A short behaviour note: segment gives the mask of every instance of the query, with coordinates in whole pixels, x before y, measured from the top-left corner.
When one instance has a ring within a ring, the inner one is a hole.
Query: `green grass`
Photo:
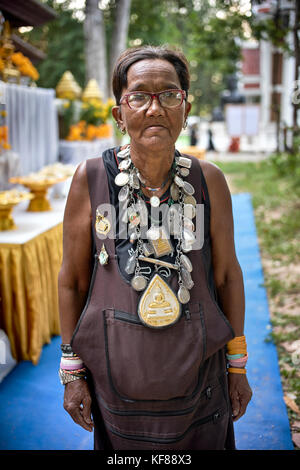
[[[300,208],[300,181],[297,185],[292,177],[285,177],[279,176],[274,167],[267,161],[252,163],[228,162],[230,163],[217,163],[224,173],[233,177],[234,185],[237,191],[251,192],[252,196],[253,206],[255,211],[257,231],[262,243],[261,248],[265,250],[274,260],[278,260],[287,265],[291,262],[300,258],[299,243],[296,242],[300,235],[300,217],[296,215]]]
[[[276,344],[278,353],[280,370],[284,393],[288,393],[295,397],[295,401],[300,408],[300,380],[299,365],[292,361],[292,354],[285,349],[283,343],[292,343],[300,339],[300,316],[285,309],[285,303],[296,299],[298,311],[300,307],[300,285],[296,270],[291,271],[291,267],[299,265],[300,257],[299,243],[300,235],[300,182],[295,173],[279,174],[277,167],[268,160],[255,163],[229,162],[224,163],[216,162],[226,176],[230,177],[235,192],[251,192],[256,225],[262,259],[283,269],[280,276],[276,270],[265,268],[264,272],[265,286],[268,294],[271,316],[272,330],[266,338],[266,341],[271,341]],[[288,408],[288,413],[291,424],[300,418],[295,412]]]

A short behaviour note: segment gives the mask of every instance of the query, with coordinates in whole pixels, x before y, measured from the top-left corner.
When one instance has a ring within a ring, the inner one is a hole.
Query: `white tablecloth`
[[[13,230],[3,231],[0,232],[0,244],[23,244],[55,226],[63,221],[64,211],[66,200],[64,199],[54,199],[50,201],[52,207],[52,211],[38,212],[26,212],[29,202],[25,201],[14,207],[12,215],[17,228]]]
[[[20,159],[20,174],[24,175],[38,170],[44,166],[55,163],[58,157],[58,121],[55,103],[55,90],[35,87],[31,87],[13,84],[6,84],[0,80],[0,91],[2,95],[2,102],[6,107],[7,116],[6,121],[9,131],[9,142],[13,151],[19,155]]]
[[[103,151],[107,149],[115,146],[114,138],[110,138],[106,139],[99,139],[92,141],[73,141],[59,140],[59,151],[60,159],[62,163],[71,164],[78,164],[86,159],[98,157],[102,155]]]

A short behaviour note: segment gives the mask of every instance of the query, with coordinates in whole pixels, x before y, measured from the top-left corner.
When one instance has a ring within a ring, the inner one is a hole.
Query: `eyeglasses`
[[[186,97],[186,91],[177,89],[172,90],[167,90],[157,93],[146,92],[142,91],[132,92],[126,94],[121,97],[120,104],[125,101],[130,109],[136,110],[144,108],[148,109],[151,105],[154,97],[158,100],[159,104],[164,108],[170,108],[172,109],[180,107],[183,101]]]

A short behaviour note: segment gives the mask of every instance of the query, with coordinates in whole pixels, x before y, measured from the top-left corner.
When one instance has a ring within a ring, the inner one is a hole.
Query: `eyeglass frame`
[[[146,109],[149,109],[152,104],[154,96],[157,99],[161,107],[169,109],[176,109],[180,107],[185,99],[187,99],[187,95],[185,90],[179,89],[168,89],[157,93],[148,92],[144,91],[134,91],[126,94],[122,96],[120,100],[120,104],[124,104],[121,102],[125,99],[126,102],[129,108],[133,110],[144,109],[145,109],[144,107],[138,108],[132,108],[129,103],[127,98],[131,95],[141,93],[147,95],[151,97],[151,100],[149,105]],[[167,107],[162,105],[160,99],[159,100],[159,95],[172,91],[179,92],[181,95],[181,100],[180,104],[174,107]]]

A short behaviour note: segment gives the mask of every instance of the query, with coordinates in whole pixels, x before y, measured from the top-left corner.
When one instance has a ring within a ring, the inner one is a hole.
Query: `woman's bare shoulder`
[[[71,212],[73,216],[80,214],[81,210],[87,211],[87,209],[89,213],[90,203],[87,176],[86,166],[86,162],[82,161],[77,167],[72,179],[67,201],[65,215]]]
[[[199,160],[199,163],[203,172],[205,179],[212,180],[224,177],[224,175],[222,171],[217,165],[212,162],[205,160]]]
[[[222,170],[215,164],[211,162],[204,160],[199,160],[200,165],[207,185],[209,194],[211,199],[217,196],[228,196],[229,190],[225,176]]]

